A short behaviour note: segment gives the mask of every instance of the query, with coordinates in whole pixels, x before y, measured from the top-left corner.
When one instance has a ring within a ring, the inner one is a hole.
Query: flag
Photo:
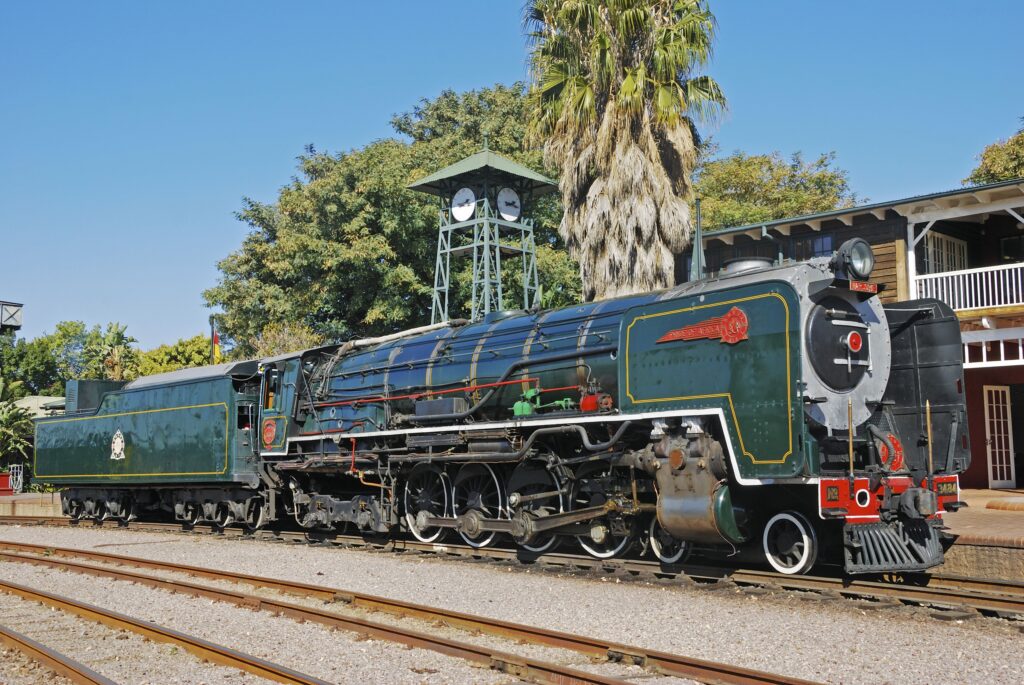
[[[211,321],[211,363],[216,364],[220,362],[221,356],[220,338],[217,330],[215,324]]]

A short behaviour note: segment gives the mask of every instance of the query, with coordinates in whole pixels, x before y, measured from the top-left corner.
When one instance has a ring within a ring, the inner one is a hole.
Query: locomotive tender
[[[591,555],[606,559],[626,552],[639,540],[664,563],[680,563],[695,546],[712,555],[759,548],[768,564],[782,573],[805,573],[819,560],[841,562],[848,573],[924,570],[943,561],[942,514],[960,508],[958,476],[969,464],[959,324],[951,309],[935,299],[882,305],[869,278],[874,258],[866,241],[853,239],[832,257],[774,266],[758,259],[730,264],[715,276],[661,291],[547,311],[495,312],[476,323],[456,322],[284,355],[141,378],[106,396],[92,412],[37,420],[35,480],[62,486],[64,513],[77,518],[133,517],[144,511],[166,511],[184,523],[244,524],[252,529],[286,516],[306,528],[408,534],[430,543],[455,533],[476,548],[512,539],[526,555],[541,553],[572,537]]]

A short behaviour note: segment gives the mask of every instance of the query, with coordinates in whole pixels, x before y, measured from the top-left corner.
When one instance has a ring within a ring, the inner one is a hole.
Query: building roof
[[[141,377],[125,385],[125,389],[135,389],[159,385],[188,382],[226,376],[251,376],[257,373],[257,360],[248,360],[247,361],[223,363],[222,364],[183,369],[176,371]]]
[[[53,396],[38,396],[32,395],[14,401],[15,406],[26,410],[32,418],[46,416],[52,410],[56,408],[63,409],[65,398]],[[60,405],[60,407],[50,406],[47,405]]]
[[[941,218],[954,218],[980,212],[1004,211],[1008,207],[1024,207],[1024,177],[990,184],[962,188],[890,201],[868,204],[711,231],[704,232],[704,241],[724,238],[730,243],[730,236],[745,234],[754,235],[768,229],[781,229],[784,234],[793,226],[805,224],[817,229],[826,220],[839,220],[851,226],[853,216],[863,214],[873,214],[882,219],[886,210],[892,210],[915,222],[926,222]]]
[[[521,185],[525,184],[529,190],[537,194],[545,194],[557,190],[556,182],[524,166],[486,149],[484,149],[407,186],[411,189],[435,195],[444,195],[448,193],[451,183],[445,183],[459,177],[483,170],[487,170],[500,177],[504,177]]]

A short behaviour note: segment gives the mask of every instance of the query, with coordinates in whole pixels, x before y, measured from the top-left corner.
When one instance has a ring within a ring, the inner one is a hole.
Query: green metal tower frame
[[[523,216],[538,197],[558,190],[553,181],[487,149],[482,150],[407,187],[440,197],[439,225],[432,307],[432,323],[447,321],[450,316],[453,259],[472,257],[472,284],[471,319],[478,320],[490,313],[506,309],[505,288],[503,282],[503,261],[519,259],[524,309],[537,305],[540,294],[533,219]],[[501,188],[512,188],[520,197],[520,215],[513,221],[503,218],[497,207],[497,194]],[[473,216],[460,222],[452,214],[452,200],[459,188],[471,188],[475,197]]]

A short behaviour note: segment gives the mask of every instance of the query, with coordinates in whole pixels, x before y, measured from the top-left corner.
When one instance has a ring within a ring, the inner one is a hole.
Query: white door
[[[986,446],[990,488],[1011,488],[1015,486],[1013,437],[1012,430],[1009,386],[993,386],[985,385],[983,389],[984,395]]]

